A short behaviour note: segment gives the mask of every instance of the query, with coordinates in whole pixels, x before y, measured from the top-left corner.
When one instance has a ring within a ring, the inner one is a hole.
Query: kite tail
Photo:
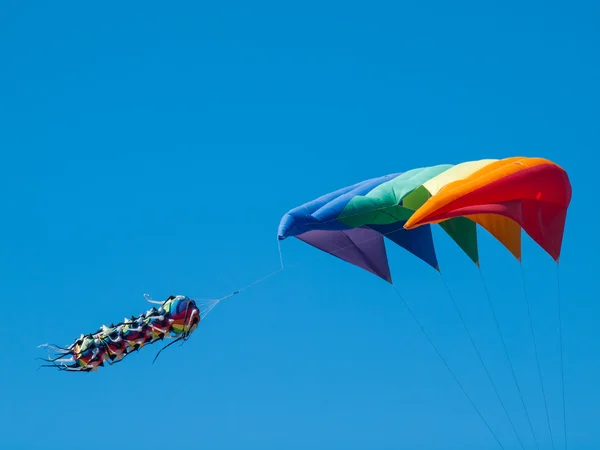
[[[75,342],[68,347],[62,347],[52,344],[43,344],[38,347],[45,347],[52,352],[47,359],[38,358],[48,363],[39,367],[49,367],[72,372],[88,372],[95,371],[106,364],[111,365],[120,362],[130,354],[139,350],[145,346],[166,339],[174,338],[173,343],[181,340],[186,341],[202,320],[214,307],[218,301],[196,302],[188,297],[182,296],[171,296],[163,302],[151,301],[160,305],[137,317],[133,317],[115,325],[103,326],[94,333],[80,336]]]

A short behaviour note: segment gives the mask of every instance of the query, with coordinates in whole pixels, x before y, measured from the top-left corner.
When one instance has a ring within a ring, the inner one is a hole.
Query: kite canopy
[[[513,157],[499,160],[493,159],[466,162],[455,165],[447,164],[415,169],[367,180],[325,195],[291,210],[282,217],[278,232],[278,240],[293,237],[392,282],[384,241],[384,237],[407,250],[432,267],[439,269],[430,224],[438,224],[453,239],[474,263],[479,264],[477,236],[477,224],[487,230],[507,248],[517,259],[521,260],[521,228],[551,256],[558,261],[561,249],[567,210],[571,197],[571,186],[566,172],[553,162],[542,158]]]

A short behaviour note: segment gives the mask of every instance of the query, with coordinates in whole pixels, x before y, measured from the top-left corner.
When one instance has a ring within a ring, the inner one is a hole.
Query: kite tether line
[[[278,239],[278,247],[280,264],[280,268],[265,275],[253,281],[245,286],[234,291],[218,299],[203,299],[197,302],[199,307],[202,320],[222,301],[237,295],[246,290],[265,281],[270,278],[283,271],[285,267],[284,267],[281,247]],[[148,294],[144,294],[144,296],[148,302],[155,304],[161,304],[164,302],[153,300]]]

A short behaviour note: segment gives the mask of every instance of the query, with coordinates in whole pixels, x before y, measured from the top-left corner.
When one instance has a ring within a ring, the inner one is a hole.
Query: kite
[[[278,231],[278,241],[294,237],[318,249],[363,269],[393,284],[387,257],[384,237],[408,251],[427,264],[440,271],[432,235],[431,225],[438,224],[456,243],[473,262],[479,266],[477,224],[487,230],[507,248],[517,260],[521,261],[521,228],[557,262],[560,256],[567,211],[571,198],[571,187],[566,170],[545,158],[512,157],[503,159],[488,159],[418,168],[366,180],[324,195],[289,211],[281,219]]]
[[[125,357],[149,344],[169,338],[175,339],[157,353],[156,358],[167,347],[179,341],[187,341],[203,319],[220,300],[205,301],[198,304],[188,296],[169,296],[164,302],[155,301],[146,296],[147,301],[160,305],[158,308],[154,307],[137,317],[133,316],[116,325],[103,326],[94,333],[80,336],[73,344],[66,348],[60,347],[50,344],[44,344],[39,347],[47,347],[58,353],[52,358],[44,360],[50,363],[41,367],[54,367],[65,371],[88,372],[95,371],[105,363],[112,365],[122,361]]]
[[[392,281],[387,254],[386,240],[396,244],[439,272],[465,330],[522,448],[523,444],[456,302],[440,270],[432,233],[432,225],[439,225],[452,239],[469,259],[479,267],[477,226],[489,231],[520,263],[522,258],[521,235],[523,229],[557,264],[560,258],[567,213],[572,194],[569,178],[564,169],[548,159],[532,157],[511,157],[502,159],[487,159],[419,168],[368,179],[323,195],[288,211],[280,220],[277,236],[279,242],[292,237],[375,275],[393,286],[396,293],[500,446],[504,447]],[[553,440],[528,299],[525,292],[532,336],[549,429]],[[488,292],[488,300],[519,394],[521,390]],[[561,372],[564,380],[562,353],[562,328],[559,291],[559,310],[561,357]],[[521,393],[521,400],[536,446],[537,439]],[[563,419],[566,427],[563,380]]]

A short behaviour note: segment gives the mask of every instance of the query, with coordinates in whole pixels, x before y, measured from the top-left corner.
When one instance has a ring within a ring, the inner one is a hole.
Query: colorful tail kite
[[[413,169],[404,173],[396,173],[364,181],[325,195],[289,211],[281,220],[278,232],[278,240],[295,237],[310,245],[370,272],[392,284],[392,280],[387,258],[384,237],[407,250],[434,268],[439,270],[430,224],[439,224],[473,262],[479,265],[476,225],[482,226],[503,244],[517,259],[521,260],[521,228],[558,262],[560,254],[567,211],[571,198],[571,188],[568,176],[562,168],[547,159],[539,158],[513,157],[499,160],[491,159]]]
[[[178,341],[186,341],[202,320],[220,300],[208,301],[197,304],[194,300],[184,296],[171,296],[163,302],[157,302],[146,297],[150,302],[160,304],[158,308],[154,307],[150,310],[136,318],[126,319],[117,325],[103,326],[93,334],[81,335],[70,347],[64,348],[48,344],[42,346],[53,349],[57,354],[52,358],[44,360],[50,363],[42,367],[55,367],[61,370],[68,371],[87,372],[94,371],[103,366],[105,362],[111,365],[121,361],[127,356],[145,346],[167,338],[176,339],[161,350]]]
[[[439,270],[430,224],[439,224],[475,264],[479,265],[477,224],[486,229],[504,245],[517,259],[521,260],[521,228],[558,262],[560,255],[567,212],[571,197],[571,186],[565,170],[549,160],[541,158],[515,157],[497,160],[490,159],[420,168],[367,180],[325,195],[289,211],[281,220],[278,232],[278,240],[295,237],[321,250],[370,272],[390,283],[392,279],[387,257],[384,237],[407,250],[435,269]],[[107,363],[113,364],[146,345],[168,337],[185,341],[220,299],[197,305],[190,297],[172,295],[164,302],[156,302],[161,306],[116,325],[104,326],[93,334],[83,335],[67,348],[44,344],[58,353],[47,366],[69,371],[93,371]],[[223,299],[241,292],[236,291]]]

